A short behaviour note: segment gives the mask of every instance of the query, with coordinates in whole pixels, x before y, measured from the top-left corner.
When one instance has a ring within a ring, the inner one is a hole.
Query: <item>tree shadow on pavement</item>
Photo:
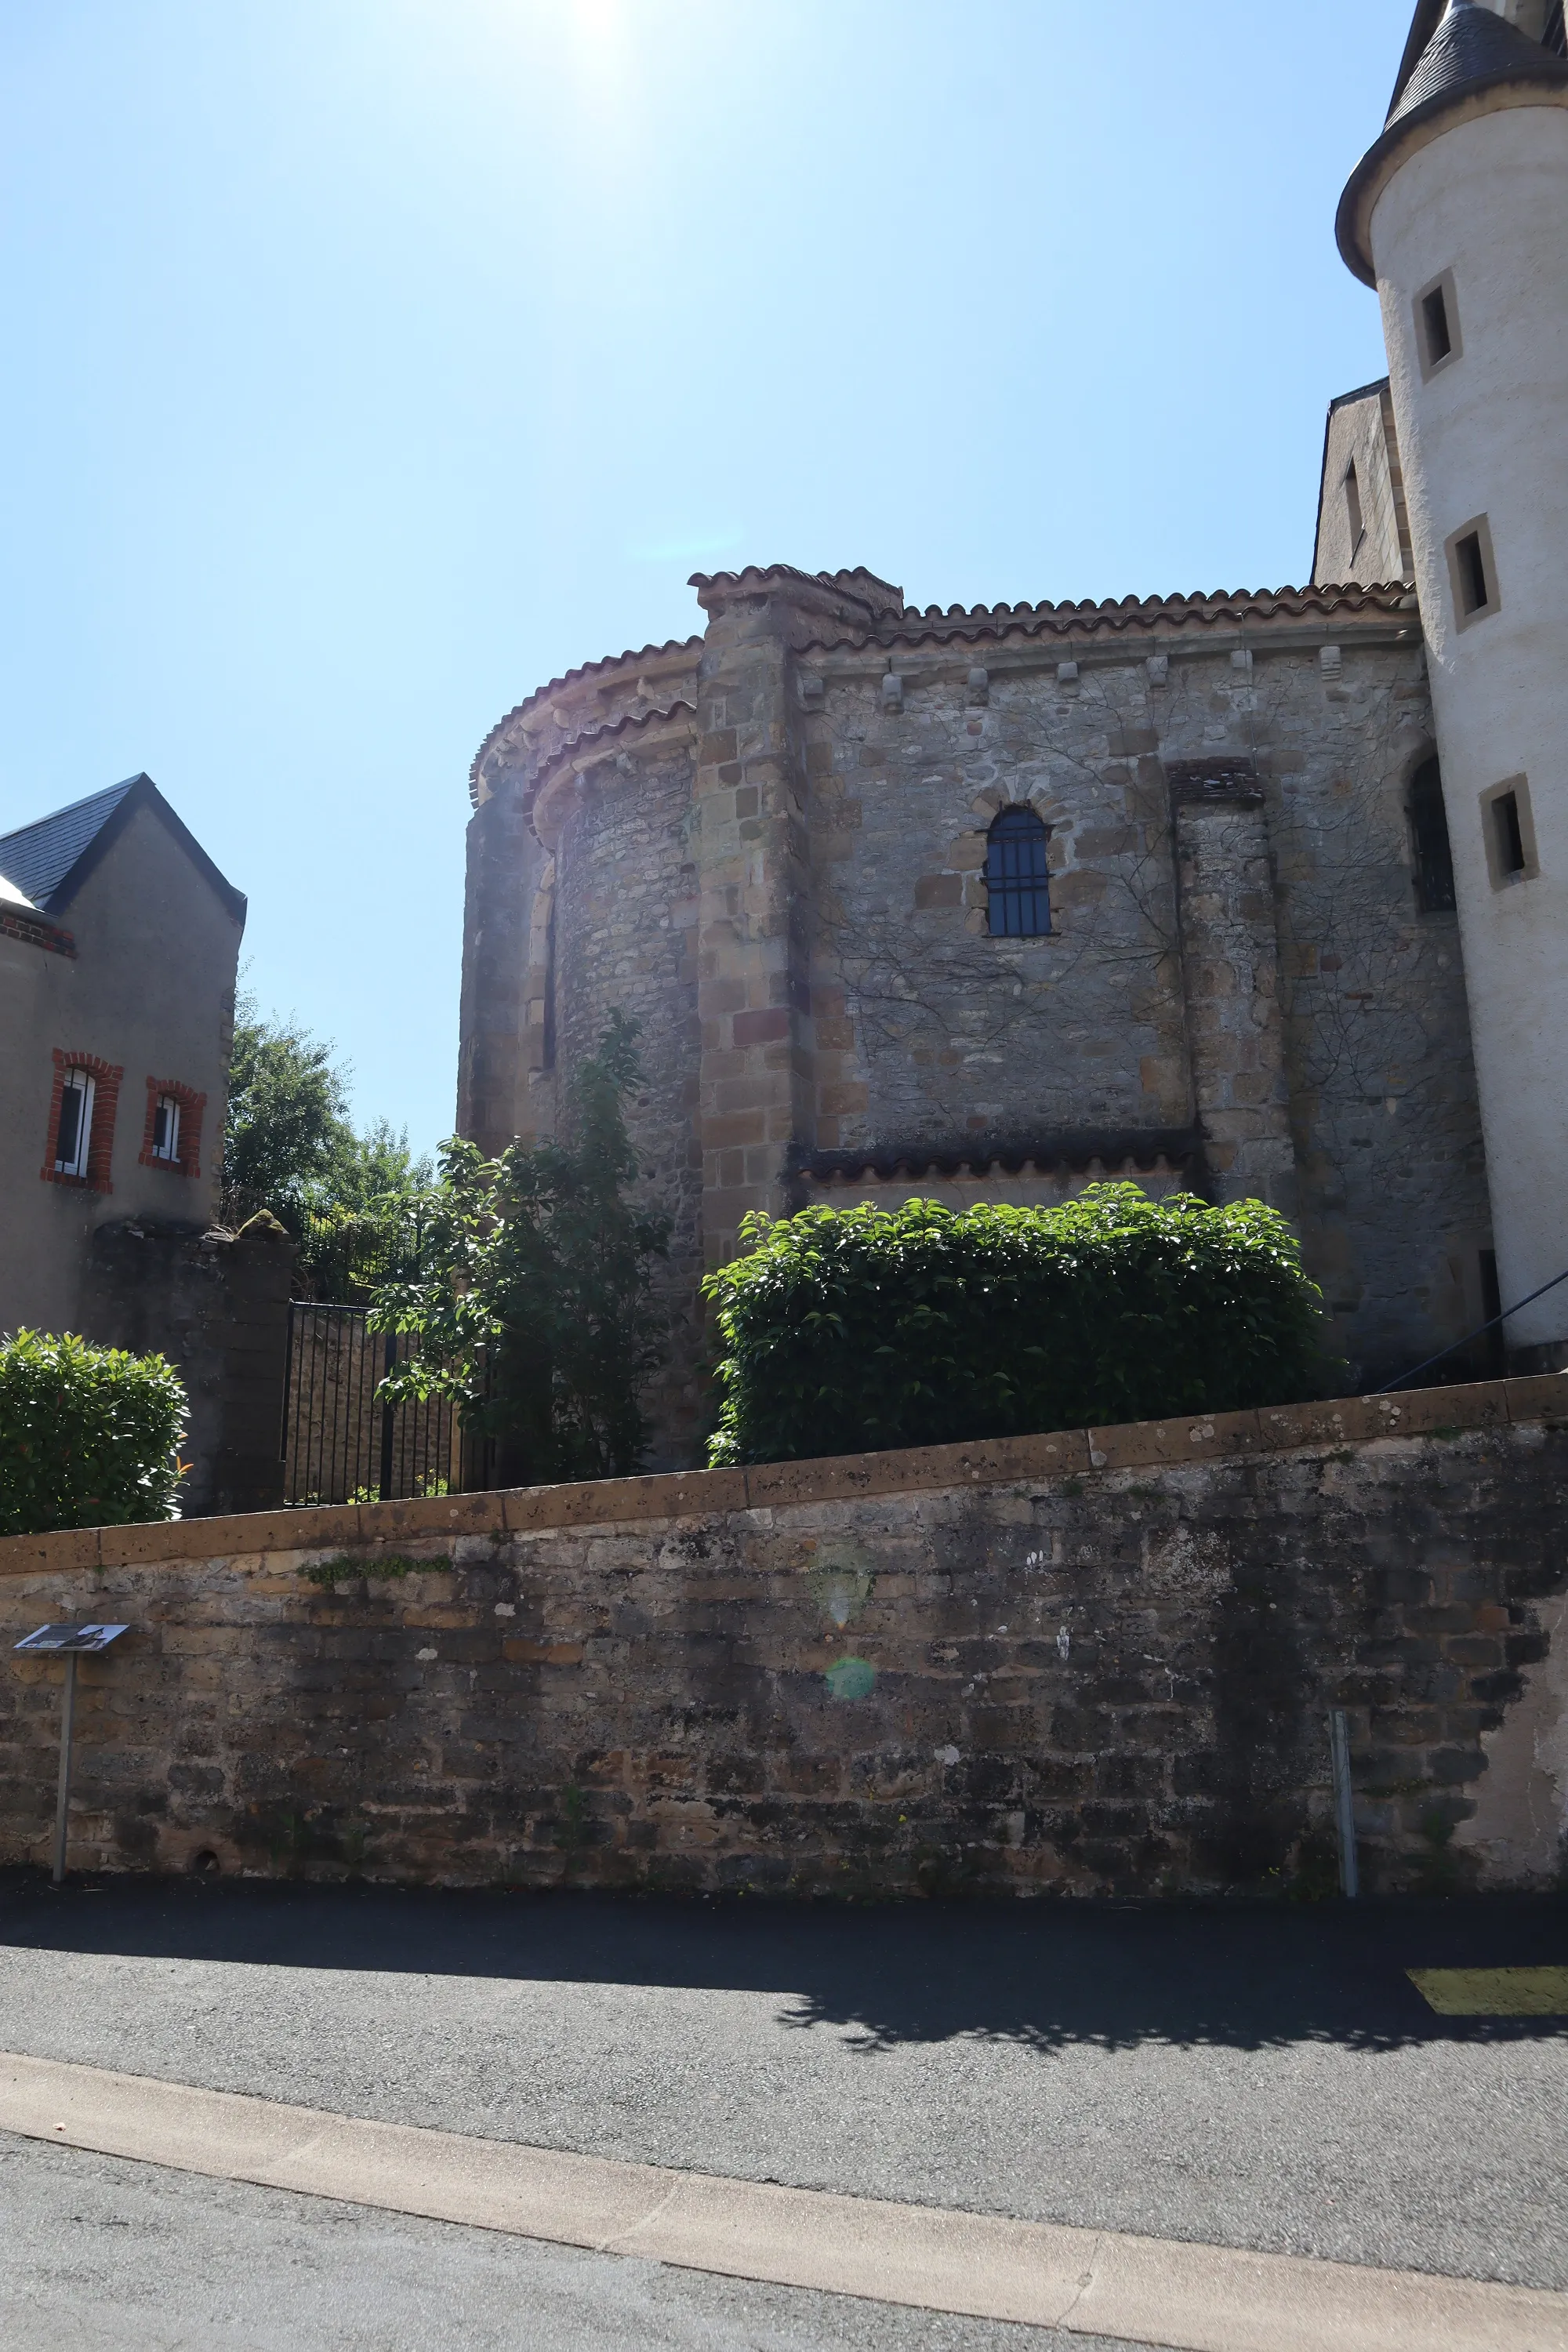
[[[969,2037],[1038,2048],[1215,2044],[1247,2050],[1315,2041],[1374,2049],[1458,2040],[1568,2037],[1568,2018],[1468,2019],[1436,2015],[1405,1973],[1408,1969],[1568,1965],[1568,1899],[1560,1896],[1464,1898],[1292,1906],[1060,1903],[837,1906],[554,1893],[409,1890],[362,1885],[199,1883],[113,1877],[52,1890],[32,1871],[0,1872],[0,1954],[31,1949],[262,1966],[763,1992],[777,1997],[784,2023],[838,2026],[865,2052]]]

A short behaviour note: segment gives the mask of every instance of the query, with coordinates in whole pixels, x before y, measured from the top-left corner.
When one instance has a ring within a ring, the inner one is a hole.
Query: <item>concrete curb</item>
[[[0,2053],[0,2128],[28,2137],[178,2169],[761,2282],[1198,2352],[1568,2352],[1568,2294],[1070,2228],[672,2170],[357,2118],[18,2054]]]

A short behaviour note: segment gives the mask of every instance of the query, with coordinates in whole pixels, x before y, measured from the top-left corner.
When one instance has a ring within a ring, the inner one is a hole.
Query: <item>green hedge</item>
[[[176,1495],[183,1471],[175,1449],[185,1429],[186,1396],[178,1374],[163,1358],[95,1347],[72,1335],[55,1337],[23,1329],[0,1344],[0,1534],[36,1533],[56,1528],[153,1521],[176,1517]]]
[[[742,1232],[750,1252],[706,1278],[726,1346],[721,1427],[709,1444],[713,1465],[792,1459],[1228,1410],[1322,1394],[1331,1372],[1321,1354],[1321,1294],[1302,1274],[1295,1235],[1281,1217],[1256,1201],[1216,1208],[1186,1194],[1154,1202],[1132,1184],[1107,1184],[1048,1210],[982,1205],[957,1214],[919,1200],[895,1211],[810,1209],[784,1222],[752,1217]]]

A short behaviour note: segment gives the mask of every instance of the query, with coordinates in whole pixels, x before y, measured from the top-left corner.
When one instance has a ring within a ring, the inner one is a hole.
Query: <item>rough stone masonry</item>
[[[46,1619],[124,1619],[133,1629],[109,1657],[81,1664],[72,1867],[366,1876],[407,1881],[877,1895],[1326,1891],[1334,1884],[1325,1710],[1350,1711],[1363,1870],[1373,1890],[1554,1883],[1568,1827],[1568,1568],[1562,1548],[1568,1446],[1563,1381],[1541,1379],[919,1452],[0,1542],[0,1859],[40,1862],[49,1850],[61,1666],[10,1654],[16,1638]]]
[[[1333,1321],[1331,1340],[1367,1387],[1397,1375],[1488,1319],[1491,1231],[1459,945],[1451,902],[1423,899],[1410,793],[1434,746],[1419,616],[1406,585],[919,612],[864,571],[812,577],[779,565],[697,580],[704,635],[588,666],[531,696],[490,732],[473,764],[458,1124],[490,1150],[570,1125],[570,1080],[616,1007],[639,1020],[647,1078],[631,1119],[652,1192],[675,1220],[668,1281],[676,1346],[656,1407],[656,1466],[684,1466],[700,1449],[700,1270],[731,1256],[746,1212],[923,1195],[1052,1203],[1095,1177],[1269,1202],[1292,1219]],[[1005,811],[1027,814],[1047,844],[1049,928],[1018,938],[988,928],[987,834]]]

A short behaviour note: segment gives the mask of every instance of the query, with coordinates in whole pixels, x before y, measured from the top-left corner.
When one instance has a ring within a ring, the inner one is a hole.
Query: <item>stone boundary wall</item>
[[[1364,1872],[1374,1890],[1555,1883],[1568,1830],[1568,1382],[1551,1377],[935,1449],[381,1505],[308,1509],[0,1540],[0,1861],[42,1861],[51,1827],[60,1664],[10,1655],[17,1638],[46,1618],[122,1618],[135,1629],[106,1657],[79,1666],[73,1868],[196,1868],[463,1884],[632,1885],[808,1893],[1325,1891],[1333,1879],[1325,1708],[1350,1709]]]

